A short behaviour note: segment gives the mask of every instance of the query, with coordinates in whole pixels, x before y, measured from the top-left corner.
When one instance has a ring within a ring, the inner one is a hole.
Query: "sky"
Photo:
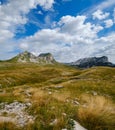
[[[48,53],[48,52],[52,53],[55,59],[60,62],[72,62],[77,60],[81,58],[90,57],[94,57],[107,56],[111,62],[115,63],[115,0],[0,0],[0,60],[10,59],[11,58],[24,51],[29,51],[37,56],[41,53]]]

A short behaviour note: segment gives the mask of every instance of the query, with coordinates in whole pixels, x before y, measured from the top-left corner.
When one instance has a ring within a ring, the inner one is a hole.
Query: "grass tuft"
[[[100,96],[86,96],[86,95],[81,98],[83,98],[82,100],[84,101],[85,105],[79,107],[77,114],[77,118],[81,124],[87,128],[89,130],[114,130],[115,126],[114,127],[115,119],[115,112],[114,105],[111,103],[112,102],[104,97]]]

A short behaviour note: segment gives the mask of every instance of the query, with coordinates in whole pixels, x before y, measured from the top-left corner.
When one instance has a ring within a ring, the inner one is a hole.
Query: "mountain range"
[[[114,64],[110,62],[109,63],[108,57],[104,56],[100,57],[92,57],[80,59],[74,62],[68,63],[68,65],[73,66],[80,68],[89,68],[95,66],[102,66],[115,67],[115,64]]]
[[[23,52],[12,58],[6,61],[13,62],[26,63],[33,62],[31,63],[47,64],[53,64],[58,63],[54,58],[52,54],[50,53],[43,53],[38,56],[36,56],[33,54],[27,51]],[[104,66],[115,67],[115,64],[114,64],[110,62],[109,63],[108,57],[104,56],[100,57],[91,57],[80,59],[74,62],[68,63],[66,63],[66,65],[80,68],[89,68],[95,66]]]
[[[22,53],[21,53],[9,60],[7,61],[15,62],[26,63],[30,62],[42,64],[52,64],[56,63],[56,62],[52,54],[50,53],[43,53],[38,56],[36,56],[33,54],[27,51],[26,51]]]

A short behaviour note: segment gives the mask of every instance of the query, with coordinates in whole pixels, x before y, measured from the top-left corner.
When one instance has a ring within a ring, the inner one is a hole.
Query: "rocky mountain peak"
[[[104,56],[100,57],[92,57],[80,59],[75,62],[70,63],[69,65],[78,67],[83,68],[89,68],[95,66],[109,66],[113,67],[114,65],[110,62],[108,61],[108,57]]]
[[[50,53],[42,53],[38,56],[41,57],[52,56],[52,54]]]
[[[10,61],[19,62],[24,62],[22,63],[31,62],[43,64],[51,64],[56,62],[52,54],[50,53],[43,53],[38,56],[36,56],[31,53],[27,51],[25,51],[19,54],[15,57],[10,60]]]
[[[20,53],[17,57],[17,61],[20,62],[36,62],[36,56],[31,53],[27,51],[26,51],[22,53]]]
[[[43,53],[39,55],[38,58],[40,62],[47,63],[54,63],[55,61],[55,60],[52,54],[50,53]]]

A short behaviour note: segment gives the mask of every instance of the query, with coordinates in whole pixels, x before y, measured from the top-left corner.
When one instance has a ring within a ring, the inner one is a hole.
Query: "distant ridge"
[[[108,57],[104,56],[100,57],[92,57],[80,59],[74,62],[68,63],[68,65],[77,67],[82,68],[89,68],[95,66],[102,66],[115,67],[115,64],[112,63],[108,61]]]
[[[0,61],[1,62],[8,62],[23,63],[32,63],[47,64],[53,64],[58,63],[54,58],[52,54],[50,53],[42,53],[38,56],[36,56],[33,54],[27,51],[25,51],[12,58],[8,60],[2,61]],[[102,66],[115,67],[115,64],[112,63],[108,61],[108,57],[104,56],[100,57],[93,57],[83,58],[78,60],[74,62],[69,63],[65,63],[65,65],[71,66],[79,68],[88,68],[96,66]],[[62,64],[64,64],[63,62]]]
[[[51,64],[56,63],[56,61],[51,53],[43,53],[38,56],[36,56],[33,54],[27,51],[25,51],[21,53],[9,60],[8,61],[12,62],[27,63],[31,62],[35,63],[46,64]]]

